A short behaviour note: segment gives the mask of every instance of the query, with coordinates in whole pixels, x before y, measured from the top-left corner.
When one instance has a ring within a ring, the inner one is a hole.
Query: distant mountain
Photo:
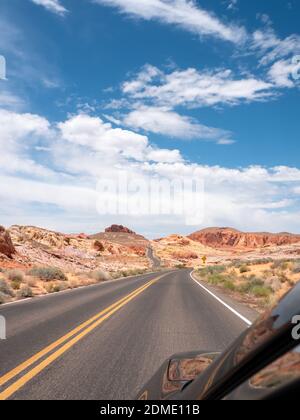
[[[297,235],[289,233],[276,233],[278,234],[264,232],[250,233],[246,232],[242,232],[232,228],[207,228],[189,235],[189,238],[206,246],[218,249],[243,249],[248,250],[265,247],[291,245],[300,242],[300,235]]]

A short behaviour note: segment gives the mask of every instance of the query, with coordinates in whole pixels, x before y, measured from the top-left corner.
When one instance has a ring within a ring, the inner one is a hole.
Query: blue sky
[[[150,236],[179,232],[185,233],[207,225],[228,225],[247,230],[300,231],[299,212],[300,177],[299,160],[299,70],[300,38],[299,29],[300,5],[298,1],[224,0],[2,0],[0,7],[0,52],[7,60],[7,80],[0,80],[0,138],[2,153],[0,160],[0,199],[8,204],[0,210],[1,224],[35,224],[67,231],[98,231],[111,222],[122,222]],[[114,215],[100,216],[96,210],[95,186],[102,177],[114,178],[120,168],[127,171],[133,178],[152,179],[172,179],[179,175],[203,180],[205,191],[205,207],[202,219],[196,226],[188,226],[180,216]]]

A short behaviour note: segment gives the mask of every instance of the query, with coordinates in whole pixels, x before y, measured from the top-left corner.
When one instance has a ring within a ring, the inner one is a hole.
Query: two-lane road
[[[163,361],[174,353],[197,350],[224,350],[247,326],[244,321],[237,316],[193,281],[188,270],[174,272],[144,275],[137,278],[111,282],[0,307],[0,314],[7,319],[7,340],[0,342],[0,399],[88,399],[95,400],[132,399],[159,367]]]

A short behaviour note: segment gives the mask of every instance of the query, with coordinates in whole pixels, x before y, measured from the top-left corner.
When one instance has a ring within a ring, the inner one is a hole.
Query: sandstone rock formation
[[[15,263],[27,267],[38,265],[45,266],[54,266],[60,268],[64,271],[72,272],[79,271],[89,271],[101,268],[106,271],[114,271],[121,270],[125,267],[142,268],[147,268],[149,264],[148,260],[145,256],[146,242],[145,238],[139,236],[134,234],[122,233],[105,233],[91,237],[84,234],[65,234],[31,226],[20,226],[14,225],[9,230],[12,240],[18,252]]]
[[[259,233],[247,233],[229,228],[209,228],[194,233],[189,236],[189,238],[206,246],[218,249],[243,249],[248,250],[266,247],[290,245],[300,243],[300,235],[295,235],[287,233],[282,233],[274,234],[261,232]]]
[[[120,233],[135,234],[135,232],[134,232],[126,227],[125,227],[122,225],[117,225],[115,224],[111,226],[110,227],[105,229],[105,232],[108,233]]]
[[[6,231],[4,227],[0,226],[0,254],[4,255],[7,257],[11,258],[16,251],[12,242],[10,235],[8,231]]]

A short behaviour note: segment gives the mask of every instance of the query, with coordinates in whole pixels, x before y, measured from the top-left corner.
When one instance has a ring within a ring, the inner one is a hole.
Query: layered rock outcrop
[[[287,233],[280,233],[276,234],[260,232],[258,233],[247,233],[229,228],[209,228],[194,233],[189,236],[189,238],[202,244],[213,248],[222,249],[234,248],[239,249],[245,249],[249,250],[259,248],[274,246],[278,246],[291,245],[300,242],[300,235],[295,235]]]

